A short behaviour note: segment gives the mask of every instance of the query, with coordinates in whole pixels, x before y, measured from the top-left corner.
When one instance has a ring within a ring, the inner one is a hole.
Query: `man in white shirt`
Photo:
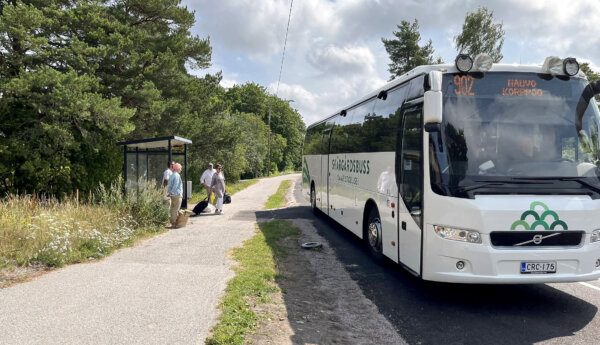
[[[173,173],[173,169],[175,162],[171,161],[173,162],[168,163],[168,168],[164,171],[163,175],[162,184],[164,191],[164,198],[165,202],[169,203],[171,198],[167,197],[167,188],[169,180],[169,179]]]
[[[204,172],[201,177],[201,178],[200,182],[203,184],[207,191],[207,199],[209,203],[210,201],[212,192],[210,186],[212,182],[212,178],[215,171],[213,168],[213,164],[209,162],[208,168]]]
[[[174,162],[170,162],[169,164],[168,162],[168,168],[164,171],[163,175],[162,184],[164,187],[167,187],[168,183],[168,181],[173,172],[173,168]]]

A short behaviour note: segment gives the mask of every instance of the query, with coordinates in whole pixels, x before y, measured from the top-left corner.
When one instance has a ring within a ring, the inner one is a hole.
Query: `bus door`
[[[397,169],[400,173],[399,180],[399,192],[400,196],[399,209],[399,261],[418,274],[420,274],[422,218],[423,204],[423,147],[422,114],[423,106],[421,98],[418,103],[410,102],[405,103],[402,113],[401,138],[398,142],[399,148],[397,156]]]
[[[317,193],[318,200],[317,205],[323,212],[329,215],[329,188],[330,190],[329,181],[330,169],[329,162],[330,140],[331,134],[334,124],[334,119],[331,119],[326,122],[325,127],[323,131],[322,141],[321,168],[321,180],[322,186]]]

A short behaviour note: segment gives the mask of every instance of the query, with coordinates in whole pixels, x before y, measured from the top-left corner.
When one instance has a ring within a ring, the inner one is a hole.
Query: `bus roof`
[[[427,65],[419,66],[400,76],[381,87],[359,98],[359,101],[354,102],[321,120],[318,121],[308,126],[307,129],[313,127],[330,119],[340,114],[341,110],[347,110],[372,98],[377,96],[382,91],[387,91],[397,86],[415,78],[415,77],[429,73],[431,71],[440,71],[443,73],[458,73],[459,71],[454,64],[439,64],[437,65]],[[487,72],[510,72],[533,73],[545,73],[542,69],[542,65],[500,64],[493,64],[491,69]],[[586,78],[584,72],[580,70],[576,77]]]

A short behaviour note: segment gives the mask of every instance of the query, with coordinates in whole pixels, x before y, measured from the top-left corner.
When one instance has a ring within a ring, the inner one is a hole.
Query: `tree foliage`
[[[392,63],[388,64],[391,75],[390,81],[418,66],[438,63],[442,63],[441,58],[433,59],[434,48],[431,39],[423,46],[418,45],[421,39],[418,22],[415,18],[412,24],[403,20],[397,27],[400,31],[392,31],[395,38],[391,39],[382,38],[382,41]]]
[[[586,76],[587,77],[589,82],[593,82],[599,80],[600,80],[600,74],[594,72],[587,62],[586,63],[582,63],[580,66],[581,71],[583,71]]]
[[[192,177],[202,172],[207,161],[224,164],[229,179],[235,180],[242,174],[261,175],[267,172],[266,163],[268,130],[265,120],[268,101],[274,99],[273,132],[281,135],[286,141],[281,146],[281,157],[274,161],[278,167],[299,168],[301,139],[304,126],[298,113],[285,102],[268,94],[264,88],[252,83],[226,90],[220,86],[221,73],[199,77],[190,74],[188,70],[208,68],[211,60],[210,39],[191,35],[190,29],[194,23],[194,14],[180,4],[179,0],[22,0],[0,2],[0,193],[34,191],[58,195],[71,192],[75,189],[92,190],[100,183],[108,184],[122,172],[122,149],[115,145],[117,141],[175,135],[192,139],[188,167]]]
[[[487,54],[492,58],[494,62],[499,62],[503,59],[502,48],[504,41],[504,32],[502,23],[494,23],[493,11],[489,11],[486,7],[481,7],[475,12],[471,12],[467,13],[464,23],[462,27],[462,31],[459,35],[454,37],[456,48],[459,53],[466,53],[473,57],[481,53]]]

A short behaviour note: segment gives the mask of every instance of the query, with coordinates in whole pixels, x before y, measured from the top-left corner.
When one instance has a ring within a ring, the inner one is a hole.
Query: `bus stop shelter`
[[[153,180],[158,182],[162,181],[163,173],[168,167],[168,165],[172,160],[182,164],[182,179],[184,181],[183,191],[182,208],[187,208],[187,200],[191,187],[188,181],[187,174],[187,146],[192,144],[191,140],[175,136],[168,137],[162,137],[119,142],[118,141],[117,146],[124,146],[124,154],[123,175],[127,189],[137,188],[139,183],[146,183]]]

